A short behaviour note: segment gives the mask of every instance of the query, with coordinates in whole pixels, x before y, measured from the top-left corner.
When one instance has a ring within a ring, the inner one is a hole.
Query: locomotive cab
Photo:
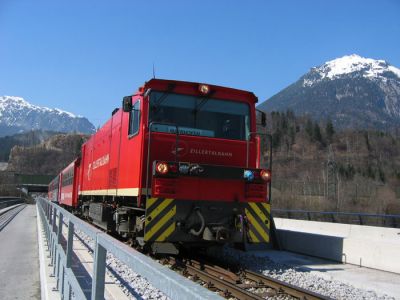
[[[252,93],[208,85],[156,80],[152,80],[144,87],[142,113],[145,133],[143,139],[142,190],[147,191],[141,198],[141,206],[145,208],[143,243],[151,243],[154,251],[165,252],[173,244],[196,245],[215,242],[222,243],[230,242],[239,243],[269,243],[270,213],[268,197],[268,184],[270,180],[270,171],[260,167],[259,139],[253,134],[256,130],[255,109],[256,98]],[[129,102],[129,98],[124,98],[123,110],[132,114],[134,104]]]

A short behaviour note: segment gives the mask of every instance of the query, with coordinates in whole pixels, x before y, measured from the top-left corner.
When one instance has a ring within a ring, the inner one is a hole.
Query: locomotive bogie
[[[268,204],[253,202],[234,202],[226,203],[218,201],[193,201],[158,198],[149,198],[147,203],[145,225],[144,242],[174,242],[197,243],[201,241],[220,243],[241,243],[245,242],[262,243],[269,243],[270,214]],[[247,239],[247,234],[251,229],[255,238],[253,240]]]

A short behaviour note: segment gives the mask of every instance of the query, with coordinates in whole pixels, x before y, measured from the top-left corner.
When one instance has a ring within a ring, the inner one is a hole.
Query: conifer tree
[[[311,119],[307,119],[306,125],[305,126],[305,130],[311,141],[312,139],[313,141],[313,127]]]
[[[332,141],[333,136],[335,133],[334,127],[332,121],[330,120],[328,120],[326,127],[326,134],[328,141]]]
[[[322,143],[323,142],[321,133],[320,128],[317,122],[315,122],[313,130],[313,136],[314,140],[315,140]]]

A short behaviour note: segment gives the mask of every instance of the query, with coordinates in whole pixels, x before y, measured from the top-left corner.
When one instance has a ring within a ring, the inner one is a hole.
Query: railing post
[[[69,220],[68,227],[68,236],[66,254],[66,267],[69,268],[71,267],[72,263],[72,259],[73,243],[74,225],[71,221],[72,220]]]
[[[53,223],[55,218],[54,213],[55,215],[55,207],[51,205],[50,206],[50,222],[53,227]]]
[[[47,238],[47,245],[49,253],[50,255],[51,253],[50,254],[51,249],[50,228],[50,227],[48,219],[46,220],[45,221],[45,227]]]
[[[56,289],[59,290],[60,290],[60,281],[61,261],[61,257],[59,252],[61,251],[57,250],[56,265],[55,272],[57,280],[56,283]],[[61,248],[61,241],[62,231],[63,219],[63,215],[60,211],[59,213],[58,223],[57,232],[57,241],[56,245],[57,249]]]
[[[95,252],[94,267],[92,281],[92,289],[91,300],[103,300],[104,298],[105,273],[106,261],[106,255],[107,251],[103,246],[99,244],[98,239],[96,239]]]
[[[62,266],[61,271],[61,287],[60,291],[61,293],[61,299],[64,300],[65,294],[65,268],[66,267]]]
[[[52,246],[53,252],[51,261],[51,265],[53,268],[53,273],[49,276],[53,277],[56,276],[56,267],[57,251],[57,245],[53,238]]]
[[[52,231],[53,225],[52,227],[53,212],[53,208],[50,204],[49,207],[49,220],[47,225],[48,229],[48,240],[50,251],[49,253],[51,258],[50,262],[50,266],[54,265],[53,264],[53,238]]]
[[[57,211],[55,207],[53,205],[53,209],[52,224],[52,231],[55,232],[56,232],[56,225],[57,215]]]
[[[56,208],[53,206],[51,206],[51,214],[50,233],[51,248],[51,252],[50,254],[52,259],[51,260],[51,265],[54,266],[55,266],[56,246],[56,242],[54,238],[55,234],[56,213],[57,215]],[[53,274],[54,276],[54,273]]]
[[[49,228],[49,224],[48,220],[49,212],[47,203],[46,202],[44,209],[44,213],[41,214],[45,216],[42,219],[42,224],[44,227],[45,232],[46,236],[46,239],[47,251],[50,251],[50,243]]]
[[[48,216],[47,220],[49,224],[51,221],[51,216],[52,210],[51,210],[52,208],[50,204],[48,202],[47,207],[47,216],[48,214],[47,218]]]
[[[54,276],[55,274],[56,280],[56,286],[51,290],[55,291],[59,291],[59,285],[60,273],[59,275],[60,269],[61,259],[58,248],[58,246],[56,243],[56,259],[53,271]]]
[[[57,210],[55,206],[51,206],[53,207],[52,222],[52,229],[51,233],[52,239],[52,247],[53,251],[52,255],[53,273],[53,275],[56,275],[55,270],[56,272],[56,268],[57,250],[57,234],[56,230],[57,214]]]
[[[67,281],[66,286],[66,293],[63,300],[70,300],[71,298],[71,286]]]
[[[57,237],[57,243],[60,244],[61,242],[62,231],[63,221],[63,216],[61,212],[59,214],[58,226]]]

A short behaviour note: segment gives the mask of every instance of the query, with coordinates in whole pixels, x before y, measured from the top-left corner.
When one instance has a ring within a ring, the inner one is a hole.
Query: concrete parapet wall
[[[344,224],[297,220],[278,218],[274,218],[281,246],[285,250],[286,250],[347,263],[358,265],[371,268],[393,272],[400,274],[400,229]]]

